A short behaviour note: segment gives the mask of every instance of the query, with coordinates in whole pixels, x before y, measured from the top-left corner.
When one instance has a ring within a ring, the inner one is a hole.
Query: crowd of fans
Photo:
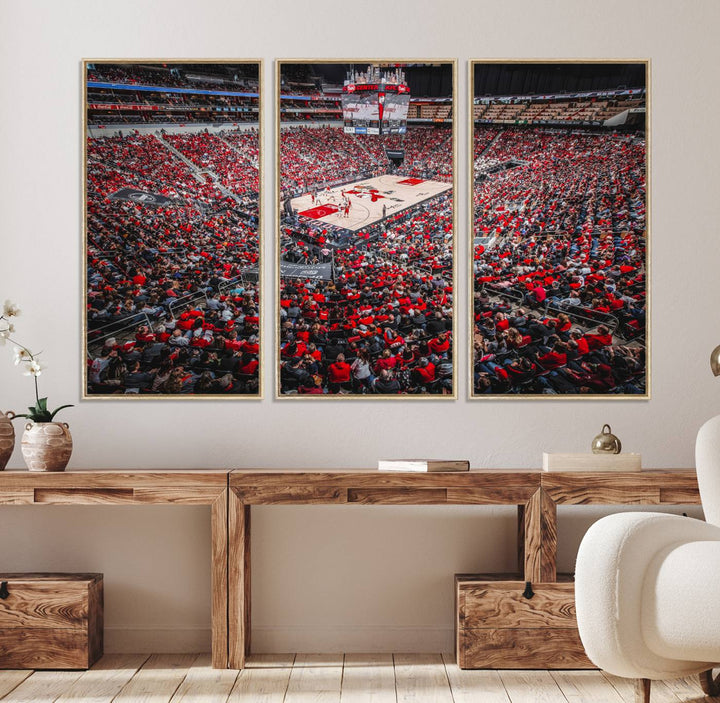
[[[89,85],[87,90],[88,120],[91,125],[125,124],[173,124],[258,122],[258,83],[256,79],[242,76],[245,66],[209,65],[218,70],[215,81],[209,76],[204,80],[198,76],[198,68],[189,63],[165,69],[127,64],[95,64],[87,73],[88,82],[111,82],[117,85],[111,89]],[[255,96],[221,95],[220,92],[243,93],[255,93]],[[179,88],[193,92],[171,92],[172,88]],[[257,67],[251,67],[247,70],[256,75]],[[235,69],[240,75],[232,75]],[[213,94],[200,92],[210,90]],[[197,76],[193,80],[187,76]]]
[[[491,127],[489,149],[475,158],[483,158],[485,164],[515,163],[515,165],[487,179],[476,181],[474,191],[474,216],[476,236],[519,234],[554,231],[574,233],[578,228],[588,232],[597,229],[643,231],[645,226],[645,139],[632,135],[568,132],[533,129],[505,129],[495,138],[496,127]],[[488,138],[484,127],[476,127],[476,144]]]
[[[335,280],[283,279],[280,298],[281,392],[285,394],[451,394],[453,389],[453,304],[452,265],[453,255],[452,196],[446,193],[429,202],[390,217],[381,223],[356,234],[357,239],[330,252],[330,232],[310,221],[294,225],[286,219],[282,224],[282,258],[310,263],[333,258]]]
[[[351,394],[355,395],[446,394],[453,393],[453,194],[446,192],[431,200],[388,217],[348,236],[318,221],[283,214],[280,228],[282,261],[303,264],[333,263],[333,279],[283,278],[281,286],[280,311],[280,377],[282,394]],[[452,181],[452,133],[442,128],[410,128],[406,135],[360,136],[345,134],[341,127],[293,128],[281,130],[281,184],[284,192],[304,192],[330,183],[347,182],[390,172],[412,177]],[[405,148],[405,162],[396,169],[386,157],[385,148]]]
[[[236,65],[224,64],[222,74],[207,75],[203,81],[202,74],[212,70],[212,64],[204,70],[194,64],[169,64],[165,68],[145,66],[134,64],[113,64],[96,62],[87,72],[87,80],[97,82],[119,83],[130,85],[157,86],[183,88],[193,87],[204,90],[233,90],[239,92],[251,89],[258,91],[257,66],[252,66],[247,69],[241,64]],[[188,78],[189,73],[197,78]],[[254,75],[247,75],[251,71]]]
[[[88,89],[89,120],[92,124],[137,123],[243,122],[258,121],[258,98],[243,98],[213,95],[169,93],[159,88],[157,92],[143,91],[100,89]]]
[[[393,172],[408,176],[452,182],[452,129],[419,127],[411,128],[403,135],[373,135],[369,136],[345,134],[342,127],[325,126],[321,127],[297,127],[285,128],[281,131],[280,160],[282,193],[296,193],[306,192],[326,184],[346,182]],[[385,148],[401,148],[405,150],[405,161],[397,171],[386,155]]]
[[[258,392],[259,338],[259,294],[256,277],[246,273],[258,266],[257,132],[198,133],[177,135],[133,133],[87,140],[87,260],[88,394],[254,394]],[[125,187],[167,199],[152,203],[112,197]],[[197,168],[192,167],[169,149],[170,144]]]
[[[484,244],[476,243],[474,258],[475,286],[474,317],[474,388],[476,394],[644,394],[646,389],[645,329],[646,325],[645,140],[641,135],[475,127],[474,233]]]
[[[192,111],[184,112],[168,112],[158,111],[136,112],[125,112],[114,110],[99,110],[93,112],[93,126],[127,125],[130,130],[137,124],[162,126],[171,125],[185,126],[189,124],[200,122],[204,124],[223,125],[235,125],[246,123],[257,122],[258,112],[196,112]]]

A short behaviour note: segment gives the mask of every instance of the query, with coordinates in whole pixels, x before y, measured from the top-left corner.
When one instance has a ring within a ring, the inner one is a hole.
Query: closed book
[[[543,471],[575,471],[579,472],[586,471],[591,472],[610,471],[641,471],[641,455],[633,453],[605,454],[580,453],[576,454],[550,453],[543,453]]]
[[[378,470],[383,471],[429,472],[442,472],[465,471],[469,470],[469,461],[465,460],[379,460],[378,465]]]

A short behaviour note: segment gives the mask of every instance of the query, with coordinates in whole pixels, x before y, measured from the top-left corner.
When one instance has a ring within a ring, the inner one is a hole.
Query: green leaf
[[[47,421],[52,421],[52,420],[59,411],[66,408],[73,407],[73,405],[71,404],[66,404],[68,405],[63,405],[59,407],[50,414],[50,419]]]
[[[29,413],[29,417],[31,417],[35,415],[38,411],[37,407],[35,406],[28,406]]]
[[[37,402],[37,408],[42,412],[46,412],[47,410],[47,402],[48,398],[46,397],[44,398],[40,398]]]

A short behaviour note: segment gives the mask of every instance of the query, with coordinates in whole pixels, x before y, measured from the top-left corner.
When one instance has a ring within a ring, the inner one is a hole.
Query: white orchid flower
[[[20,363],[28,362],[32,360],[32,355],[29,350],[22,347],[15,347],[14,352],[14,363],[17,367]]]
[[[3,316],[9,318],[15,317],[21,315],[21,309],[17,305],[13,303],[9,300],[6,300],[3,307]]]
[[[0,346],[4,346],[9,338],[9,336],[11,332],[10,328],[6,329],[0,330]]]
[[[42,370],[46,367],[34,359],[26,363],[26,369],[23,373],[23,375],[36,377],[42,374]]]

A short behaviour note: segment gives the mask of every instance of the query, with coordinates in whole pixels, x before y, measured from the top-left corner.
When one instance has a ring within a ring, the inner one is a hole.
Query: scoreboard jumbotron
[[[366,134],[370,135],[393,134],[404,134],[407,130],[407,121],[410,98],[410,90],[405,78],[405,73],[401,68],[391,69],[382,69],[376,66],[369,66],[365,72],[349,71],[343,86],[342,101],[344,132],[350,134]]]

